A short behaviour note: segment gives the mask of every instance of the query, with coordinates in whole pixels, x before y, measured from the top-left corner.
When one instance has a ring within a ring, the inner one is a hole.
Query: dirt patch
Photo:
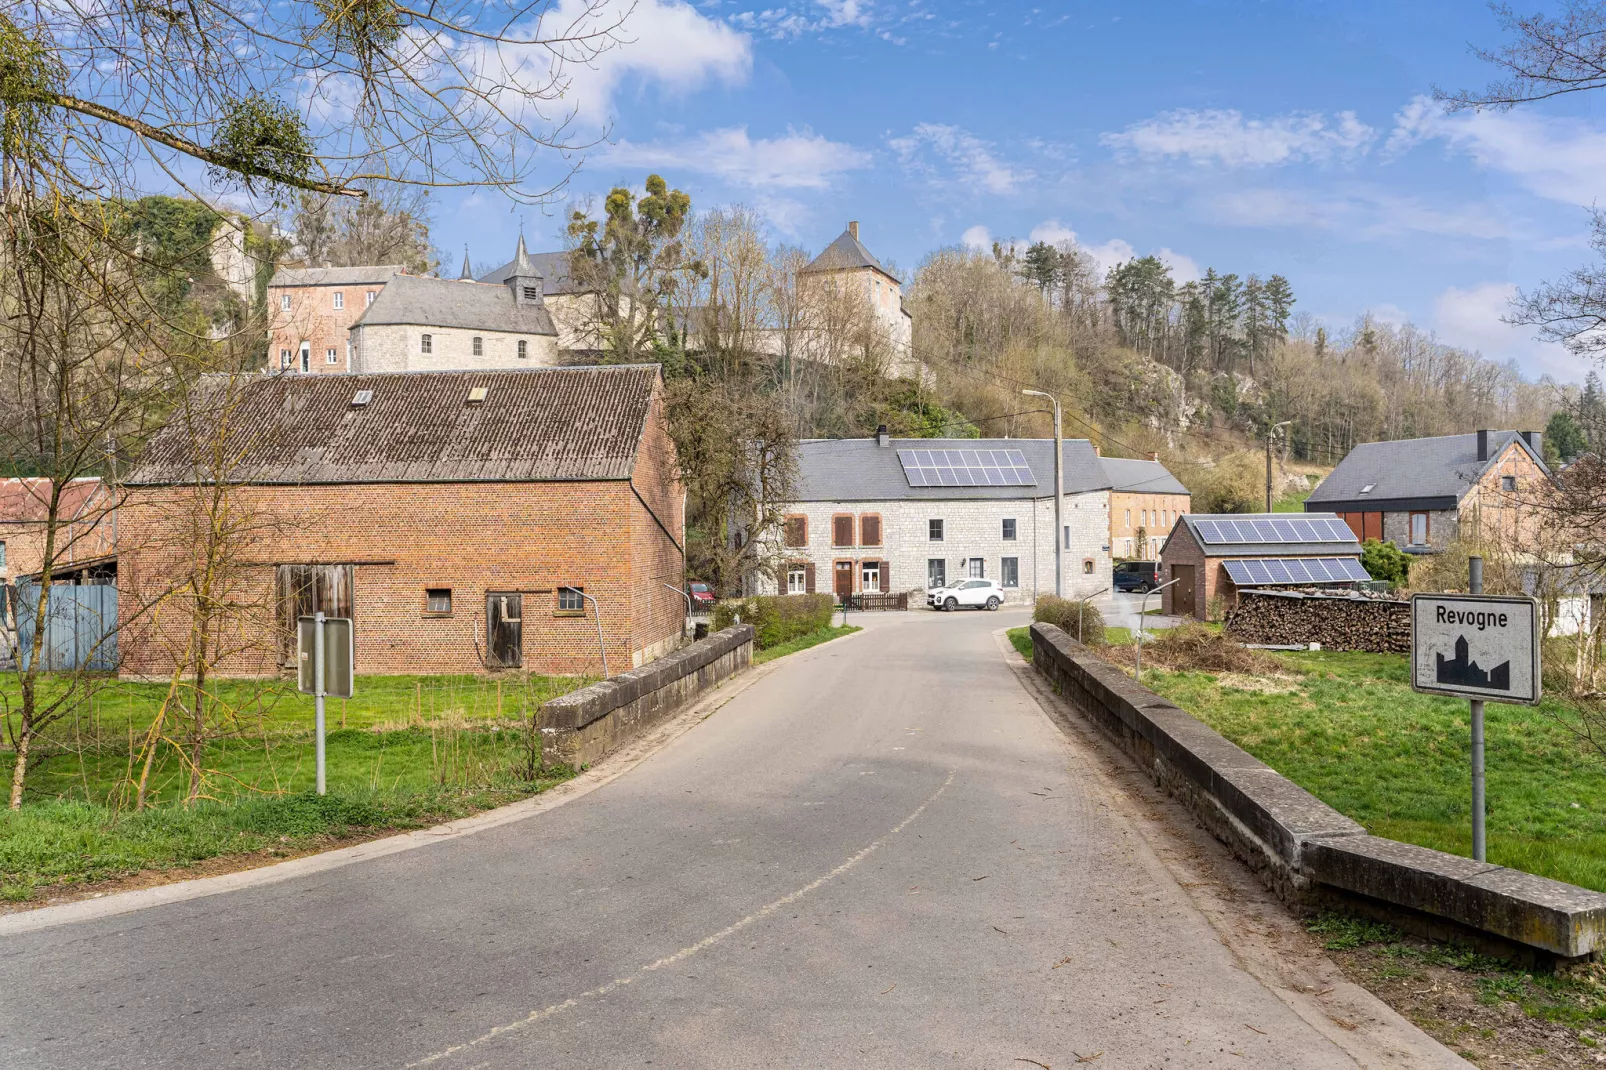
[[[1299,678],[1282,674],[1270,674],[1262,676],[1252,676],[1238,673],[1226,672],[1217,675],[1217,683],[1224,688],[1267,694],[1285,694],[1297,691],[1301,684]]]

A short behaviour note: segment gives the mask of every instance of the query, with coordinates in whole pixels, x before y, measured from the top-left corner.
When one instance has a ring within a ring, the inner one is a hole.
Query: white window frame
[[[289,369],[292,365],[293,356],[291,348],[281,348],[280,352],[281,364],[281,369]]]
[[[433,333],[421,333],[420,354],[433,355]]]
[[[280,307],[281,311],[290,311],[292,302],[291,294],[282,294],[280,297]]]
[[[326,347],[326,365],[337,365],[339,362],[338,351],[336,347]]]
[[[372,306],[377,295],[376,291],[370,290],[365,293],[365,306]]]
[[[788,567],[787,574],[787,594],[792,595],[803,594],[807,593],[807,570],[805,565],[793,565]]]
[[[344,306],[344,295],[343,291],[335,291],[332,295],[332,307],[336,310],[343,310]]]
[[[874,562],[865,562],[861,564],[860,574],[861,593],[881,593],[880,578],[881,570],[879,560]]]

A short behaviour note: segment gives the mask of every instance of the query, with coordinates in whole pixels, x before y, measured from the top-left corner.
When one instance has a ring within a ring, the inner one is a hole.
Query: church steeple
[[[466,282],[474,282],[475,280],[472,273],[467,245],[465,244],[464,256],[461,269],[459,281]]]
[[[510,273],[502,282],[510,288],[516,303],[544,304],[544,280],[530,257],[521,231],[518,240],[515,258]]]

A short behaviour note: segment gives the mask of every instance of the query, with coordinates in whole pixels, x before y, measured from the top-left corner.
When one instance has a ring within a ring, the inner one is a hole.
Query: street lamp
[[[1293,420],[1276,423],[1268,430],[1266,440],[1266,512],[1270,514],[1273,510],[1272,487],[1272,460],[1271,445],[1278,429],[1290,426]]]
[[[1135,682],[1141,685],[1141,656],[1144,631],[1143,626],[1146,615],[1147,599],[1150,594],[1160,591],[1180,581],[1179,577],[1144,593],[1140,606],[1140,612],[1136,637]]]
[[[1054,416],[1054,469],[1055,473],[1054,530],[1055,556],[1055,595],[1063,598],[1063,563],[1064,533],[1062,517],[1063,501],[1063,457],[1061,407],[1057,397],[1047,392],[1023,388],[1022,394],[1046,398],[1052,403]]]

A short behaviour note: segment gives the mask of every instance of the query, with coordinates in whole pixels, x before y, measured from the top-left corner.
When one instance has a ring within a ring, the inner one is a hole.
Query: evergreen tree
[[[1586,376],[1584,389],[1576,408],[1575,421],[1584,438],[1588,450],[1600,454],[1606,446],[1606,398],[1603,394],[1601,380],[1596,372],[1591,371]]]
[[[1045,295],[1057,288],[1062,276],[1061,256],[1057,249],[1045,242],[1039,241],[1029,247],[1024,257],[1021,275],[1036,284]]]
[[[1268,322],[1275,340],[1279,342],[1287,341],[1288,323],[1296,300],[1287,279],[1279,274],[1275,274],[1266,281],[1264,290],[1268,313]]]
[[[1564,411],[1559,411],[1552,415],[1546,426],[1544,436],[1547,455],[1554,449],[1556,458],[1563,461],[1572,461],[1585,451],[1587,443],[1582,430],[1570,414]]]

